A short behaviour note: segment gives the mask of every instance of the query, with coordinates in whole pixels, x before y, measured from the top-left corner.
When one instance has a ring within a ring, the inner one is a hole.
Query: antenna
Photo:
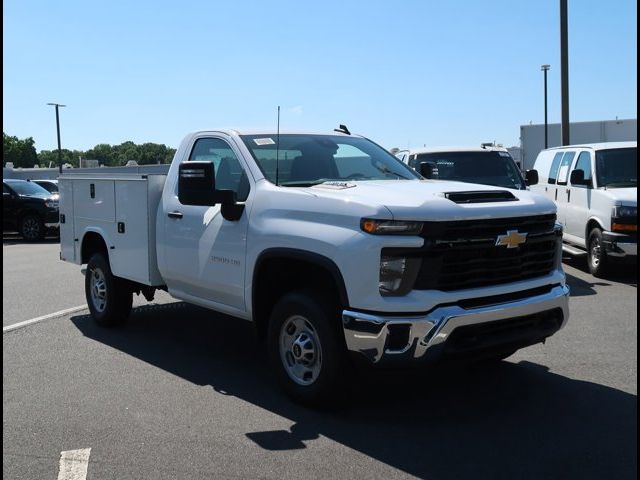
[[[338,129],[334,129],[334,131],[347,134],[347,135],[351,135],[351,133],[345,125],[341,124],[340,124]]]
[[[280,113],[280,106],[278,106],[277,109],[277,126],[276,147],[276,175],[275,182],[276,186],[278,186],[279,180],[279,135]]]

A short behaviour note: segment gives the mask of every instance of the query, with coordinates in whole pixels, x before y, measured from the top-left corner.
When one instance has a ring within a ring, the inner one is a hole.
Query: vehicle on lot
[[[524,178],[510,154],[505,148],[492,146],[475,147],[432,147],[397,151],[396,157],[420,173],[426,178],[489,185],[512,189],[523,190],[538,181],[535,175]]]
[[[31,180],[32,182],[37,184],[45,189],[49,192],[53,194],[58,194],[59,189],[58,185],[58,181],[54,179],[34,179],[36,180]]]
[[[3,179],[3,232],[16,231],[28,242],[43,239],[48,229],[58,229],[59,224],[58,205],[58,197],[33,182],[15,179]]]
[[[610,264],[609,257],[624,257],[635,264],[637,257],[637,142],[611,142],[604,143],[558,147],[544,150],[538,155],[534,167],[541,181],[534,189],[556,202],[558,210],[558,221],[564,225],[564,248],[567,253],[575,255],[587,255],[589,268],[592,274],[599,276],[605,274]]]
[[[185,136],[166,175],[120,174],[65,175],[60,178],[61,206],[61,259],[86,265],[85,290],[91,314],[100,325],[115,325],[125,320],[131,309],[133,291],[151,299],[155,289],[166,289],[173,297],[253,322],[259,334],[266,338],[270,359],[281,385],[296,400],[320,405],[342,393],[353,358],[372,364],[432,362],[442,359],[476,356],[502,359],[522,347],[541,342],[564,326],[568,318],[568,290],[561,262],[561,234],[552,200],[527,192],[453,182],[425,180],[377,144],[344,130],[328,134],[225,130],[203,131]]]

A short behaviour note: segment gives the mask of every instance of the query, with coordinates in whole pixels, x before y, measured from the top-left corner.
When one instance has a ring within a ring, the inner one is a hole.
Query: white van
[[[564,251],[574,255],[588,255],[588,263],[591,273],[596,276],[604,274],[608,266],[608,256],[628,257],[635,262],[637,254],[637,142],[612,142],[604,143],[558,147],[540,151],[533,168],[538,172],[539,183],[530,189],[547,196],[556,202],[558,209],[558,220],[564,227]]]
[[[426,178],[489,185],[518,190],[526,190],[527,186],[537,183],[537,179],[529,176],[525,179],[507,149],[500,147],[483,145],[482,147],[431,147],[397,151],[396,157],[420,173]]]

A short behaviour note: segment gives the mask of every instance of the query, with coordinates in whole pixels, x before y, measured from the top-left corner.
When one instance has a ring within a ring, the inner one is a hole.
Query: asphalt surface
[[[135,309],[129,322],[122,329],[98,329],[84,311],[45,321],[3,334],[3,479],[56,478],[61,451],[91,448],[87,479],[264,478],[383,478],[474,479],[551,478],[566,479],[637,478],[637,272],[631,269],[606,281],[589,276],[581,260],[565,263],[572,291],[570,323],[545,344],[524,349],[499,364],[435,371],[364,373],[355,381],[350,406],[331,412],[312,411],[291,403],[277,388],[265,363],[264,350],[255,339],[249,323],[161,297],[158,301]],[[59,264],[56,244],[16,245],[3,244],[3,325],[84,303],[81,277],[76,266]],[[44,293],[39,281],[50,280]]]

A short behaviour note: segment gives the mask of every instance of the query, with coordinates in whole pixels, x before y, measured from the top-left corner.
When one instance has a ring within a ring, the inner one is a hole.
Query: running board
[[[562,247],[564,253],[567,253],[574,256],[580,256],[587,255],[587,252],[583,250],[576,247],[571,246],[567,244],[563,244]]]

